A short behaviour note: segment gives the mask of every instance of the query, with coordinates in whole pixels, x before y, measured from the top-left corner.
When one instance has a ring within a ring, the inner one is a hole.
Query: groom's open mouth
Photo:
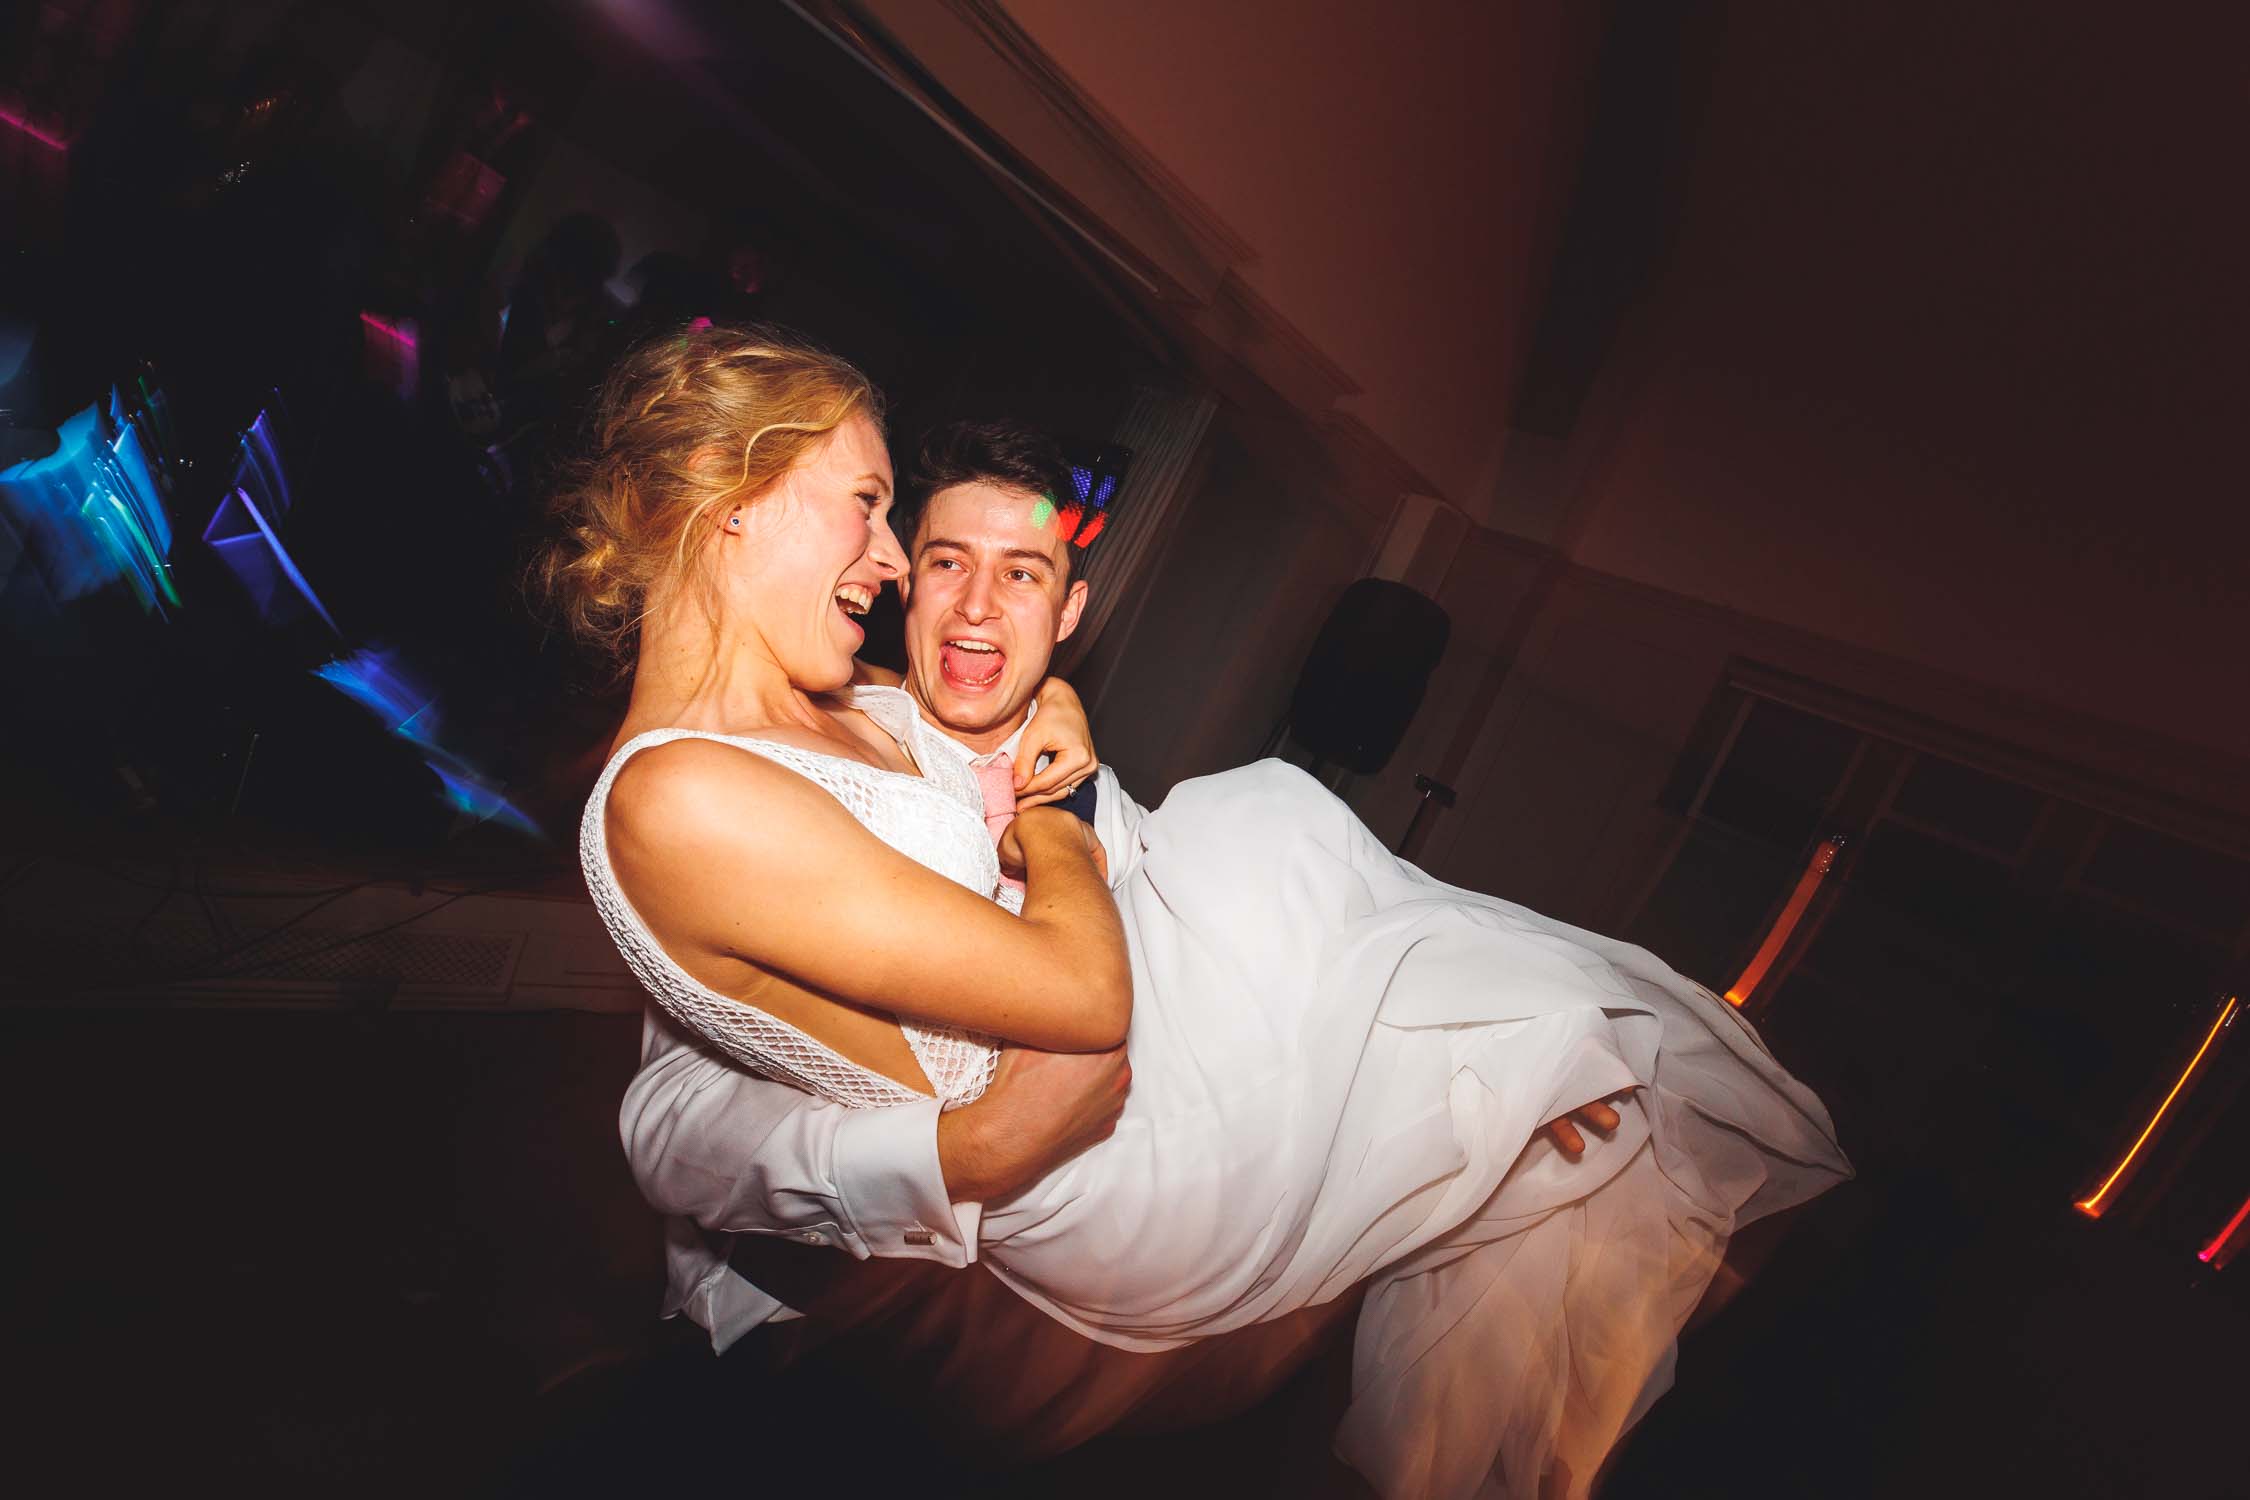
[[[965,638],[944,641],[941,647],[941,670],[946,681],[955,687],[972,690],[987,688],[997,681],[1005,665],[1006,655],[1000,648],[988,642]]]

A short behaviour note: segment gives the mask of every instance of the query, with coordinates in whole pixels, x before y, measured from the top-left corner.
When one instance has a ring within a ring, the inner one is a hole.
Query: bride
[[[1339,801],[1295,769],[1271,761],[1180,785],[1143,826],[1139,866],[1113,898],[1086,826],[1051,806],[1018,815],[994,854],[973,776],[896,689],[851,686],[861,613],[906,564],[887,522],[893,487],[874,390],[850,365],[764,332],[709,328],[645,346],[624,360],[601,396],[592,456],[568,494],[573,532],[546,560],[547,580],[586,634],[633,651],[633,696],[581,829],[587,879],[615,941],[660,1004],[757,1071],[850,1106],[975,1099],[990,1079],[999,1041],[1065,1052],[1127,1045],[1134,1083],[1115,1133],[983,1218],[982,1258],[1010,1289],[1072,1330],[1123,1350],[1166,1350],[1363,1292],[1340,1452],[1386,1496],[1581,1493],[1613,1442],[1669,1383],[1673,1343],[1736,1228],[1808,1198],[1850,1174],[1821,1103],[1777,1065],[1733,1009],[1645,952],[1435,880],[1391,856]],[[1571,1161],[1537,1138],[1544,1122],[1619,1095],[1618,1126]],[[1002,858],[1025,878],[1020,908],[1000,880]]]

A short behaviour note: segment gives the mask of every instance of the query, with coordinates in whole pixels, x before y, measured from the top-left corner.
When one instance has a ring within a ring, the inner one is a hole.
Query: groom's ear
[[[1078,580],[1069,585],[1064,606],[1059,617],[1055,640],[1058,644],[1069,637],[1077,628],[1087,596],[1088,584],[1085,580]]]

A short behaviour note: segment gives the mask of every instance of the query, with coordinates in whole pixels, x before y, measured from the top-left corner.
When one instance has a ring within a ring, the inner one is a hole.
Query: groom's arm
[[[970,1105],[941,1114],[935,1100],[881,1109],[848,1109],[758,1077],[699,1047],[660,1013],[651,1012],[645,1032],[642,1069],[627,1091],[620,1130],[634,1174],[651,1205],[718,1233],[775,1235],[842,1248],[854,1255],[922,1258],[960,1267],[973,1259],[982,1202],[1004,1200],[1113,1130],[1131,1080],[1123,1052],[1057,1055],[1009,1048],[987,1093]]]
[[[960,1267],[973,1259],[980,1200],[965,1196],[957,1209],[938,1154],[939,1114],[936,1100],[881,1110],[844,1108],[757,1076],[696,1045],[664,1016],[652,1011],[645,1030],[642,1068],[628,1089],[620,1113],[621,1136],[635,1177],[651,1206],[719,1233],[785,1235],[806,1243],[833,1245],[861,1258],[880,1255],[929,1259]]]

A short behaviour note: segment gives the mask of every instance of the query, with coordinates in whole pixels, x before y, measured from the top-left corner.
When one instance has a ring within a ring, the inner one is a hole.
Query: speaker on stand
[[[1426,693],[1429,677],[1442,656],[1450,633],[1449,616],[1436,602],[1401,582],[1364,577],[1348,586],[1321,629],[1297,681],[1287,713],[1268,737],[1265,754],[1274,754],[1290,739],[1313,756],[1312,774],[1336,791],[1349,775],[1379,772],[1395,753]],[[1431,800],[1452,806],[1454,791],[1422,775],[1415,782],[1423,797],[1406,836],[1411,837]]]

